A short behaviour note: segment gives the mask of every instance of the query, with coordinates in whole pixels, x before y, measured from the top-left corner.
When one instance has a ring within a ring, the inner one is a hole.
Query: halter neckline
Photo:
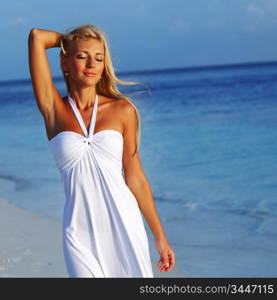
[[[96,98],[94,103],[93,106],[93,110],[91,114],[90,122],[89,126],[89,130],[87,130],[85,123],[82,117],[80,112],[72,98],[68,92],[68,100],[73,110],[74,114],[77,119],[80,126],[83,132],[85,137],[92,137],[94,133],[94,129],[96,120],[96,117],[98,105],[98,96],[96,93]]]

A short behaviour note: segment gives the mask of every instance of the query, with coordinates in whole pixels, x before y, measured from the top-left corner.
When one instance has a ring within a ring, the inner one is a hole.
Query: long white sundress
[[[123,136],[118,130],[107,129],[94,133],[98,103],[98,94],[96,98],[88,131],[76,105],[68,93],[68,100],[85,136],[72,131],[64,131],[59,133],[48,142],[52,152],[63,182],[66,199],[63,214],[62,234],[63,238],[63,250],[66,267],[70,277],[154,277],[151,262],[149,250],[149,244],[142,217],[136,198],[128,187],[124,179],[122,165],[123,143]]]

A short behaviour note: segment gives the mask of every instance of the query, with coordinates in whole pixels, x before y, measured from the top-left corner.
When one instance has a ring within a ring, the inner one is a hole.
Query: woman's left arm
[[[126,185],[130,188],[138,203],[138,205],[148,224],[154,236],[155,242],[155,246],[160,255],[160,259],[157,263],[160,272],[165,271],[171,271],[175,264],[175,255],[167,240],[166,236],[159,218],[152,193],[150,185],[144,173],[140,159],[139,153],[136,149],[137,115],[134,107],[130,103],[126,101],[123,106],[122,112],[122,116],[124,116],[124,130],[123,134],[124,138],[123,159],[123,165]]]

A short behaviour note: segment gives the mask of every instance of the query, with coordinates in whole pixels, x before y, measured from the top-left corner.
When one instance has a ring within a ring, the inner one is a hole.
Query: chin
[[[79,81],[79,84],[83,85],[88,86],[96,85],[98,81],[96,78],[85,78],[87,79],[83,79]]]
[[[99,80],[99,78],[91,77],[86,77],[85,80],[82,81],[86,82],[90,82],[97,83]]]

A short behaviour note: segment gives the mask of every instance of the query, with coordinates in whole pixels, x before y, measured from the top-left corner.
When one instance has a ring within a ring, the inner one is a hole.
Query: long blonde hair
[[[101,95],[115,99],[124,99],[128,101],[135,109],[137,116],[137,124],[136,143],[137,143],[134,154],[139,150],[140,143],[141,123],[140,115],[138,110],[135,105],[129,97],[125,94],[122,94],[118,89],[116,84],[130,85],[139,84],[143,84],[139,82],[129,81],[125,81],[120,79],[115,75],[115,71],[112,62],[110,49],[106,35],[104,31],[97,26],[92,24],[85,24],[80,26],[74,27],[66,30],[61,39],[61,43],[60,58],[62,55],[67,56],[69,52],[71,42],[75,40],[93,38],[98,40],[103,43],[105,55],[104,56],[104,70],[101,78],[98,82],[96,86],[96,93]],[[69,84],[67,76],[65,76],[65,72],[62,70],[64,79],[67,87],[67,91],[69,92]]]

